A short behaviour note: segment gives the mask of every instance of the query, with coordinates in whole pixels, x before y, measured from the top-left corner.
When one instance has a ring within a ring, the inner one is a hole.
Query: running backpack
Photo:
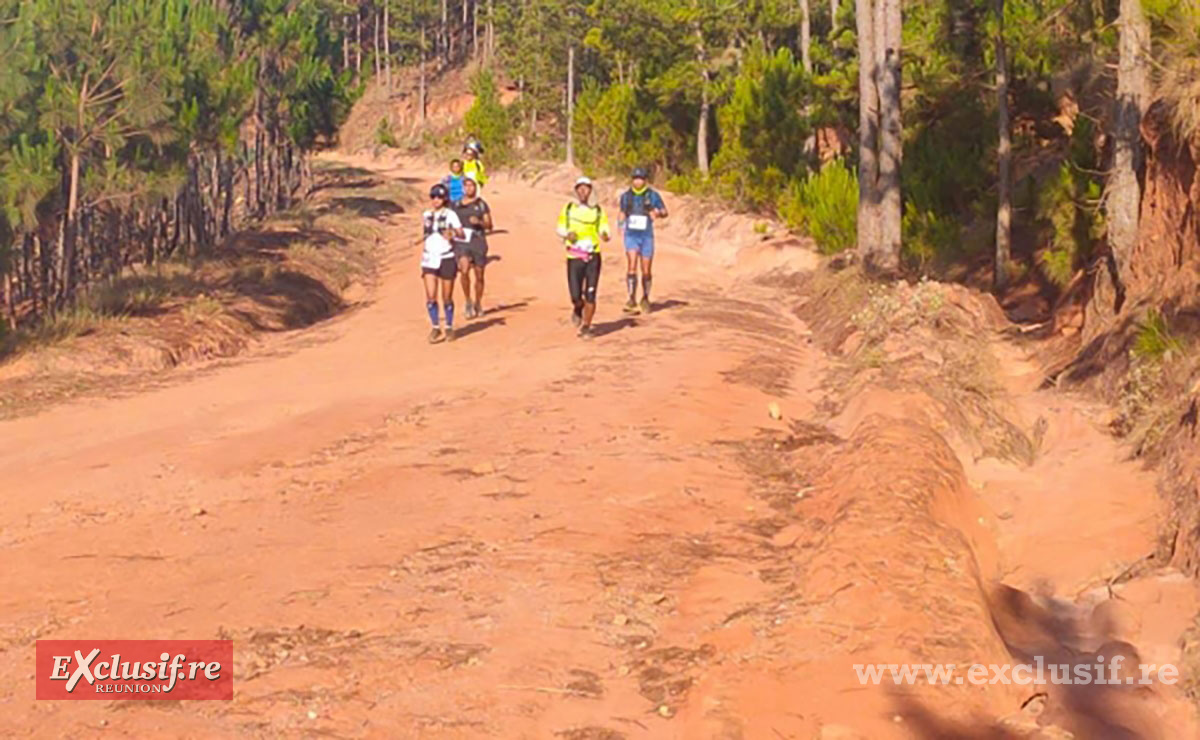
[[[653,200],[652,196],[655,192],[652,188],[649,188],[641,195],[634,194],[632,190],[627,190],[622,194],[619,205],[621,210],[624,215],[650,215],[652,208]],[[635,198],[639,200],[643,214],[632,214]]]
[[[591,226],[597,226],[600,222],[602,215],[602,206],[598,205],[596,207],[596,216],[595,220],[590,222],[582,221],[580,222]],[[573,202],[568,202],[566,206],[566,222],[568,229],[570,228],[571,218],[571,210],[574,204]]]
[[[435,233],[439,234],[448,227],[448,215],[449,209],[445,208],[441,208],[434,212],[427,212],[424,222],[424,235],[428,236]]]

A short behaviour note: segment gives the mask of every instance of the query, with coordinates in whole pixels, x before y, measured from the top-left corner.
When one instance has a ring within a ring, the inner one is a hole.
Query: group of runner
[[[421,264],[428,313],[432,325],[430,343],[455,340],[454,282],[461,275],[466,319],[481,317],[488,252],[487,236],[494,228],[490,208],[480,194],[487,178],[480,156],[484,150],[477,137],[471,136],[464,147],[463,158],[450,161],[450,173],[430,189],[430,209],[423,213],[424,246]],[[594,185],[588,177],[580,177],[574,184],[574,198],[566,203],[559,213],[556,232],[565,246],[568,290],[572,306],[571,320],[580,338],[591,338],[601,266],[601,244],[611,239],[609,220],[603,206],[593,202]],[[661,195],[649,186],[648,171],[639,167],[631,173],[632,184],[618,199],[618,228],[622,231],[626,255],[627,313],[649,312],[654,250],[653,221],[669,215]],[[642,296],[638,302],[639,271]],[[439,320],[444,315],[444,327]]]

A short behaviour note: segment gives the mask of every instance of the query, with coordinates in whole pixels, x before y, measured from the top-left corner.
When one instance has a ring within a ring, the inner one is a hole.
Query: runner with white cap
[[[607,216],[601,207],[590,203],[593,190],[592,181],[586,177],[579,177],[574,188],[576,199],[565,204],[558,217],[557,234],[563,238],[566,247],[568,288],[573,307],[572,323],[579,328],[579,337],[586,339],[592,338],[592,322],[596,307],[596,296],[601,266],[600,241],[608,241],[611,237]]]

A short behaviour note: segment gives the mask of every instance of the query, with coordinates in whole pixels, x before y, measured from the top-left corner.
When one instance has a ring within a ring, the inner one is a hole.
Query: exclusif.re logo
[[[37,699],[85,700],[89,699],[186,700],[232,700],[232,640],[39,640],[36,644],[36,683]]]

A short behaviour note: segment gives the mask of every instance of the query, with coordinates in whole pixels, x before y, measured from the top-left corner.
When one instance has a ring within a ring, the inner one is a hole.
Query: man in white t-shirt
[[[427,302],[427,308],[432,325],[429,342],[451,341],[455,339],[453,324],[454,315],[453,290],[458,268],[451,240],[464,238],[463,227],[457,215],[449,206],[449,193],[444,184],[436,184],[430,190],[431,208],[423,213],[423,250],[421,260],[421,270]],[[445,316],[445,331],[439,328],[438,285]]]

